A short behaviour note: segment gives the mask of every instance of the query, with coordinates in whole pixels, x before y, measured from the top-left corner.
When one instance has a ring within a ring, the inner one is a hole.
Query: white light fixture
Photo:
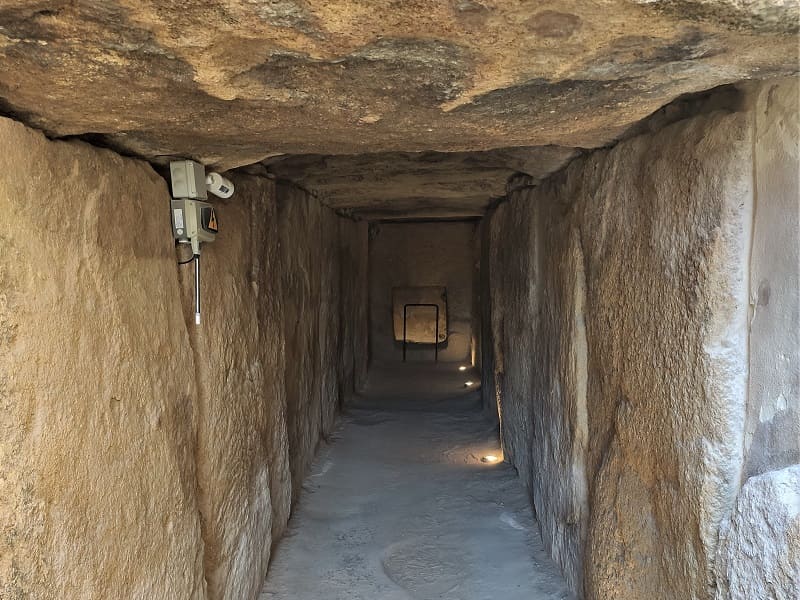
[[[498,462],[499,458],[495,455],[490,454],[481,458],[481,462],[486,463],[494,463]]]
[[[467,381],[463,384],[467,387],[470,387],[474,385],[474,382],[470,381]]]
[[[463,365],[461,366],[459,366],[459,371],[466,371],[468,367]]]
[[[205,179],[207,190],[213,194],[223,199],[228,199],[234,194],[234,186],[232,182],[219,174],[214,172],[210,172]]]

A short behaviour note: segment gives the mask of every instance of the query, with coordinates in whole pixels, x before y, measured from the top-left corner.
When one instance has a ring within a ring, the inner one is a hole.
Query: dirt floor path
[[[526,495],[512,468],[504,463],[482,463],[483,456],[500,454],[495,427],[486,421],[475,407],[450,404],[431,410],[357,408],[344,415],[334,441],[321,449],[286,534],[277,547],[260,600],[428,600],[543,600],[572,598],[556,568],[543,549]]]

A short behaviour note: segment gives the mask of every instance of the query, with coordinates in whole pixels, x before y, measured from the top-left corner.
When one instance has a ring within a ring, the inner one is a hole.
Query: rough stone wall
[[[459,222],[377,223],[372,227],[369,255],[370,346],[371,358],[383,362],[402,361],[402,342],[395,341],[392,324],[392,289],[396,287],[443,286],[447,288],[448,339],[439,346],[439,361],[471,362],[474,318],[473,291],[474,268],[473,243],[475,221],[457,221]],[[433,361],[433,344],[408,344],[408,360]]]
[[[492,333],[492,316],[490,262],[490,242],[492,209],[480,222],[478,229],[478,239],[479,247],[477,251],[479,259],[478,276],[478,308],[480,312],[479,321],[479,359],[477,363],[481,376],[481,401],[484,414],[493,422],[499,422],[498,406],[495,381],[495,366],[494,339]]]
[[[194,276],[192,265],[180,266],[186,321],[194,353],[194,377],[198,385],[195,453],[203,534],[206,578],[209,598],[251,598],[259,589],[266,574],[272,542],[279,538],[288,519],[291,497],[291,478],[288,467],[289,450],[285,423],[286,399],[281,375],[284,369],[282,304],[279,274],[277,207],[273,182],[251,177],[233,177],[237,192],[230,200],[212,200],[218,209],[221,231],[213,245],[208,244],[201,255],[202,325],[195,327],[193,309]]]
[[[167,208],[168,192],[165,183],[147,165],[81,144],[55,143],[13,121],[0,119],[0,212],[8,218],[0,236],[0,558],[0,597],[5,599],[118,598],[205,598],[199,493],[195,455],[198,392],[192,349],[181,303]]]
[[[530,402],[516,401],[508,395],[518,393],[525,397],[529,397],[533,384],[532,378],[535,361],[534,337],[529,334],[536,326],[537,311],[534,305],[535,297],[532,283],[536,248],[531,230],[532,217],[528,206],[521,202],[508,202],[498,207],[490,223],[491,254],[489,262],[496,391],[506,459],[517,465],[521,479],[527,488],[531,491],[531,469],[522,467],[528,465],[534,433]],[[511,235],[514,244],[503,242],[506,235]],[[507,374],[511,375],[510,381],[504,381]]]
[[[355,269],[339,255],[340,219],[297,190],[278,194],[272,181],[232,174],[238,191],[230,201],[216,200],[222,233],[202,254],[203,324],[195,328],[192,307],[192,265],[177,266],[170,229],[167,185],[148,165],[79,143],[53,142],[13,121],[0,119],[0,210],[9,219],[0,236],[0,534],[0,598],[158,598],[239,599],[256,597],[266,572],[272,544],[280,537],[319,436],[331,430],[339,400],[338,381],[354,375],[339,371],[340,321],[356,319],[355,299],[340,300],[340,271]],[[363,348],[352,341],[353,364],[361,364]],[[310,293],[299,300],[295,280],[302,279]],[[307,396],[297,394],[297,382],[309,385]],[[301,324],[289,328],[287,315]],[[307,341],[301,352],[296,341]]]
[[[482,368],[482,352],[481,335],[482,327],[481,320],[482,316],[481,303],[481,278],[480,265],[481,263],[482,225],[480,220],[475,225],[472,234],[470,253],[472,272],[472,316],[470,346],[471,346],[471,364],[480,372]]]
[[[716,569],[717,599],[738,598],[774,598],[781,600],[800,597],[800,418],[800,84],[796,81],[769,82],[750,95],[753,136],[753,180],[754,192],[749,271],[748,349],[749,353],[742,486],[733,511],[728,514],[721,527]]]
[[[734,509],[722,523],[716,565],[717,579],[716,600],[761,598],[779,600],[791,600],[800,596],[800,465],[795,465],[751,477],[746,481],[738,495]]]
[[[341,283],[342,305],[351,309],[343,311],[340,324],[342,345],[339,369],[339,383],[343,402],[347,402],[366,382],[368,362],[368,224],[364,221],[358,222],[340,218],[339,225],[341,261]]]
[[[786,575],[777,586],[770,570],[758,568],[763,551],[783,547],[797,557],[797,511],[786,507],[783,527],[770,531],[759,518],[797,477],[780,476],[776,484],[751,484],[764,493],[750,492],[736,510],[757,512],[745,517],[733,514],[737,495],[744,499],[749,463],[776,470],[797,461],[797,321],[799,308],[797,278],[797,81],[781,81],[750,92],[751,106],[737,113],[718,112],[681,121],[653,134],[639,136],[574,162],[566,171],[535,190],[512,181],[510,198],[491,215],[489,268],[496,391],[506,453],[530,490],[544,538],[574,589],[590,599],[696,598],[743,598],[721,582],[744,562],[752,579],[745,589],[762,591],[762,597],[797,597],[797,582]],[[717,555],[721,527],[731,533]],[[756,321],[764,307],[762,331]],[[767,585],[783,589],[777,596]]]
[[[342,219],[301,190],[291,185],[280,183],[278,187],[278,212],[280,243],[282,295],[284,306],[285,369],[284,378],[287,402],[287,425],[293,498],[298,497],[304,476],[312,460],[319,440],[331,433],[337,406],[341,404],[340,382],[345,376],[339,370],[340,355],[347,342],[341,335],[341,321],[346,320],[350,325],[363,316],[363,308],[357,305],[363,299],[357,294],[341,294],[342,256],[350,256],[341,252],[340,237],[348,238],[347,244],[358,244],[359,227],[340,226]],[[357,353],[352,366],[362,363],[365,350],[351,341],[350,345]],[[363,278],[365,271],[349,263],[344,267],[348,274],[356,268]],[[353,336],[359,330],[353,327]]]
[[[758,91],[752,111],[752,125],[754,129],[754,181],[755,191],[753,237],[750,271],[750,375],[745,443],[746,466],[743,476],[748,477],[800,462],[800,372],[800,305],[798,298],[800,287],[800,210],[797,203],[800,196],[800,152],[800,121],[797,116],[800,99],[797,84],[769,83]]]

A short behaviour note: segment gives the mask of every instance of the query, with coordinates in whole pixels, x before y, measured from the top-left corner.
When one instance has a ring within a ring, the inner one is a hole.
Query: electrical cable
[[[192,253],[188,259],[183,261],[177,261],[177,264],[180,265],[188,264],[194,260],[195,255]],[[175,247],[176,245],[176,251],[179,246],[187,246],[184,244],[180,244],[176,242]]]

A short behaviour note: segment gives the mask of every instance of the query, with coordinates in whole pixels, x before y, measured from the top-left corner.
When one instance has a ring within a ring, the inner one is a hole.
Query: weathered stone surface
[[[495,347],[500,359],[495,358],[495,388],[506,456],[517,466],[522,480],[532,495],[543,536],[550,545],[553,557],[562,566],[573,590],[582,590],[584,544],[589,516],[587,482],[587,355],[584,311],[586,288],[580,239],[575,224],[550,217],[549,208],[529,191],[515,195],[515,200],[499,206],[491,221],[492,250],[490,259],[491,295]],[[546,254],[555,249],[552,260]]]
[[[358,155],[277,157],[263,161],[269,172],[281,178],[295,182],[315,193],[320,200],[330,206],[362,219],[454,217],[480,217],[489,203],[505,195],[507,179],[518,172],[527,174],[537,181],[562,167],[578,154],[575,149],[552,146],[528,148],[510,148],[480,152],[379,153]]]
[[[395,339],[396,326],[402,331],[402,317],[397,325],[393,316],[393,289],[399,287],[445,287],[447,295],[447,339],[439,345],[438,359],[443,362],[471,362],[473,329],[476,308],[473,304],[474,258],[472,254],[472,243],[477,221],[433,222],[412,223],[392,222],[371,224],[369,255],[369,338],[370,359],[383,362],[402,362],[402,342]],[[434,349],[432,344],[412,344],[407,347],[407,360],[412,361],[434,361]],[[433,338],[432,330],[429,339]]]
[[[194,326],[194,277],[192,265],[181,267],[184,310],[195,358],[195,376],[199,390],[195,450],[204,546],[205,575],[209,598],[236,600],[256,596],[266,575],[272,543],[279,538],[288,519],[291,500],[290,451],[286,429],[286,400],[282,375],[284,371],[283,305],[273,283],[279,276],[277,202],[273,183],[262,178],[235,177],[236,194],[229,200],[214,200],[222,230],[214,243],[205,246],[201,258],[202,326]]]
[[[284,378],[287,402],[287,422],[293,495],[293,500],[297,499],[305,476],[321,436],[327,436],[332,430],[335,412],[340,401],[339,374],[340,342],[340,284],[339,217],[298,188],[288,185],[278,184],[278,217],[281,259],[281,278],[278,283],[284,306],[285,368]],[[342,309],[343,318],[352,319],[357,309],[350,306]],[[349,300],[360,300],[355,296],[347,295]]]
[[[368,365],[368,312],[369,308],[368,291],[368,226],[366,222],[357,222],[347,219],[339,219],[339,226],[341,277],[341,300],[343,308],[341,322],[341,352],[339,364],[340,374],[339,384],[342,400],[346,403],[352,398],[354,393],[365,385]]]
[[[586,173],[572,172],[585,196],[586,211],[581,230],[586,261],[587,285],[586,317],[592,368],[589,431],[590,507],[585,581],[590,597],[640,597],[645,594],[707,597],[719,523],[738,484],[741,466],[742,418],[746,393],[747,253],[752,217],[752,132],[747,114],[713,115],[679,123],[650,138],[637,138],[586,164]]]
[[[192,322],[193,275],[188,267],[183,274],[184,308],[193,345],[199,392],[198,428],[195,455],[197,466],[208,597],[234,600],[257,597],[266,574],[272,546],[281,536],[320,437],[330,434],[340,403],[339,377],[353,379],[355,364],[361,362],[363,349],[350,342],[353,361],[340,373],[339,358],[344,339],[339,328],[343,309],[348,319],[355,309],[340,293],[340,266],[348,257],[339,255],[339,221],[345,221],[296,188],[282,187],[279,194],[274,183],[266,179],[232,174],[237,193],[228,201],[215,200],[222,232],[202,256],[204,314],[202,327],[196,328]],[[284,218],[293,206],[305,206],[305,218]],[[308,285],[301,299],[294,295],[297,277]],[[301,379],[306,395],[297,395]]]
[[[166,207],[168,192],[165,183],[147,165],[77,143],[54,143],[19,124],[0,118],[0,211],[7,219],[0,236],[0,546],[0,597],[11,599],[205,598],[201,529],[194,453],[198,392],[191,346],[181,307],[174,253]]]
[[[148,165],[79,143],[52,142],[20,124],[0,118],[0,211],[9,217],[0,241],[0,598],[156,598],[239,599],[256,597],[267,569],[272,544],[281,536],[306,465],[311,461],[318,437],[330,432],[339,403],[339,380],[363,380],[366,320],[346,335],[340,332],[340,317],[353,321],[361,295],[340,293],[340,264],[366,284],[366,263],[339,251],[340,238],[359,248],[366,240],[366,227],[341,218],[295,188],[280,200],[272,181],[233,173],[237,193],[228,201],[215,200],[222,232],[202,253],[203,325],[193,324],[191,266],[177,267],[167,212],[169,193],[164,182]],[[300,377],[315,386],[313,411],[291,385]],[[306,278],[312,292],[298,300],[283,289],[297,277]],[[298,349],[294,326],[287,326],[286,316],[306,324],[306,346]],[[298,219],[281,219],[280,203],[306,206]],[[352,360],[342,369],[338,359],[346,338]],[[305,371],[293,370],[295,358]]]
[[[500,318],[493,322],[492,297],[490,286],[491,277],[490,268],[490,249],[492,213],[490,210],[479,223],[476,238],[476,254],[479,258],[478,263],[478,276],[476,282],[476,296],[479,308],[477,333],[479,333],[474,363],[481,376],[481,399],[484,415],[493,422],[497,423],[499,419],[499,408],[497,394],[498,387],[495,381],[495,369],[497,346],[493,334],[495,322],[500,322]]]
[[[753,166],[757,201],[754,214],[754,237],[750,270],[750,377],[745,438],[745,473],[747,477],[800,462],[800,367],[800,227],[800,120],[796,117],[800,102],[800,80],[768,82],[755,97],[752,108],[755,118],[756,159]]]
[[[790,236],[797,214],[797,196],[787,199],[791,186],[779,184],[799,172],[793,143],[776,164],[758,143],[757,113],[766,109],[764,91],[758,104],[736,113],[719,112],[689,119],[574,161],[563,174],[533,190],[514,180],[510,202],[500,204],[491,216],[490,266],[494,375],[506,453],[530,489],[544,537],[574,588],[590,599],[712,598],[719,527],[733,506],[745,464],[745,420],[749,373],[755,361],[778,362],[782,345],[759,344],[757,359],[749,353],[751,245],[766,257],[784,253],[781,238],[770,238],[769,228],[754,227],[753,211],[789,222],[778,230]],[[777,421],[764,425],[775,445],[770,451],[771,460],[790,460],[797,440],[789,438],[793,426]],[[774,88],[772,125],[797,121],[797,104],[776,101],[791,96],[796,82],[783,81]],[[777,172],[755,203],[754,180],[762,160]],[[786,400],[788,419],[800,404],[796,389]],[[790,312],[796,297],[784,291],[780,295]],[[797,361],[781,372],[797,373]],[[795,333],[782,334],[787,344]],[[796,264],[783,272],[796,273]]]
[[[535,0],[428,1],[398,2],[391,0],[207,0],[190,4],[163,0],[80,1],[4,0],[0,9],[0,94],[6,109],[54,135],[88,135],[150,159],[172,155],[191,156],[225,168],[253,163],[275,153],[330,154],[387,151],[460,151],[538,145],[596,147],[610,142],[630,125],[680,95],[740,80],[797,72],[798,0],[692,0],[583,2],[560,0],[543,5]]]
[[[717,555],[717,583],[716,598],[720,600],[757,598],[768,598],[776,600],[788,600],[800,597],[800,464],[777,471],[772,471],[749,479],[740,491],[732,515],[722,524]]]

